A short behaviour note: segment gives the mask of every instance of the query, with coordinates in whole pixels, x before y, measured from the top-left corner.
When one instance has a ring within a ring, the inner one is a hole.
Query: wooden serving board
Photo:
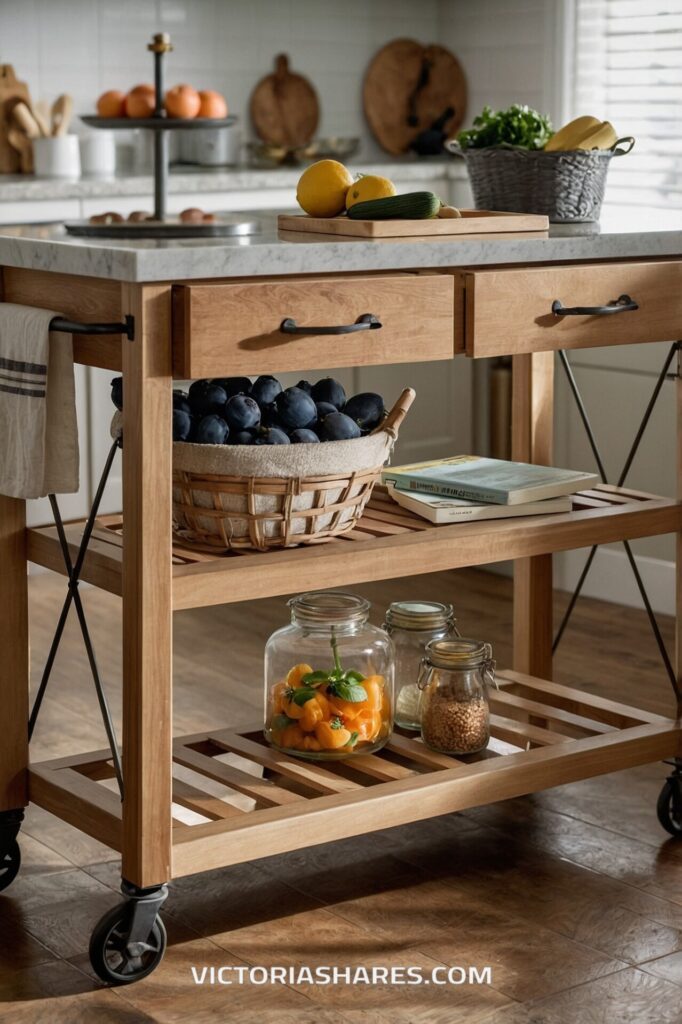
[[[462,218],[439,218],[416,220],[401,219],[383,220],[352,220],[344,215],[333,218],[317,218],[304,215],[281,214],[278,218],[279,230],[372,238],[441,236],[534,231],[546,231],[549,226],[548,216],[542,215],[475,210],[461,210]]]

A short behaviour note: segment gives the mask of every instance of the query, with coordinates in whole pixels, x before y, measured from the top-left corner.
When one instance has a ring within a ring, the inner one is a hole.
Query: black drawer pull
[[[370,313],[361,315],[355,323],[346,325],[326,326],[310,326],[306,327],[298,326],[293,318],[284,319],[280,327],[280,331],[287,334],[306,335],[336,335],[352,333],[364,330],[380,329],[383,325],[376,316]]]
[[[557,299],[552,304],[552,313],[556,316],[602,316],[639,310],[638,303],[632,299],[629,295],[623,294],[616,300],[611,300],[607,305],[590,307],[563,307],[561,301]]]

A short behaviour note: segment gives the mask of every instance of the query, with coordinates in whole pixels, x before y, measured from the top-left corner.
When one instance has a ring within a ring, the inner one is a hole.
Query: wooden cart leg
[[[0,812],[19,810],[27,804],[29,660],[25,501],[0,496],[0,637],[0,700],[4,725],[0,748]]]
[[[170,334],[170,286],[123,286],[123,310],[135,317],[135,341],[123,341],[123,499],[124,531],[122,583],[123,591],[123,764],[124,782],[122,876],[129,884],[139,887],[159,886],[171,878],[172,611],[171,510],[172,437],[171,432],[172,388]]]
[[[677,532],[676,537],[676,604],[674,664],[679,688],[682,688],[682,532]],[[682,350],[678,347],[676,359],[676,377],[675,381],[676,411],[676,494],[678,502],[682,502]],[[677,714],[678,718],[682,717],[682,701],[678,697],[677,706]],[[679,752],[682,758],[682,747]]]
[[[543,555],[515,561],[514,569],[514,648],[513,665],[516,670],[546,679],[552,679],[552,555]],[[513,357],[512,436],[512,460],[548,465],[552,462],[553,430],[554,352],[540,352]]]

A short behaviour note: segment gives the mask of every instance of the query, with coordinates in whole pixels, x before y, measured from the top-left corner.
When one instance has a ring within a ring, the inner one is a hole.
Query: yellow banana
[[[591,133],[581,140],[575,148],[583,150],[587,150],[598,149],[603,150],[610,149],[616,142],[618,137],[617,133],[610,122],[605,121]]]
[[[562,127],[553,135],[544,147],[546,151],[564,151],[578,148],[578,143],[602,124],[601,120],[589,115],[584,115],[573,120]]]

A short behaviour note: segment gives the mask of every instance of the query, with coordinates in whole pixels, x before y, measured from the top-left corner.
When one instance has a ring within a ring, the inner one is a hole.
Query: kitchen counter
[[[453,238],[364,240],[302,233],[286,234],[277,231],[275,212],[253,214],[261,224],[260,233],[244,238],[164,241],[85,239],[68,236],[62,226],[19,226],[0,229],[0,265],[133,282],[211,278],[391,270],[505,264],[530,264],[547,262],[652,258],[682,255],[682,214],[664,210],[639,210],[606,207],[600,224],[552,225],[548,234],[529,233],[457,236]]]
[[[32,175],[0,175],[0,202],[30,201],[148,195],[153,194],[153,180],[151,174],[124,174],[109,178],[83,178],[75,180],[36,177]],[[169,179],[169,193],[239,191],[295,187],[305,166],[264,168],[245,167],[233,168],[215,168],[186,165],[178,165],[171,168]],[[462,162],[448,158],[417,159],[406,158],[398,161],[373,160],[368,162],[353,160],[346,163],[352,174],[379,173],[401,181],[466,180],[466,171]]]

